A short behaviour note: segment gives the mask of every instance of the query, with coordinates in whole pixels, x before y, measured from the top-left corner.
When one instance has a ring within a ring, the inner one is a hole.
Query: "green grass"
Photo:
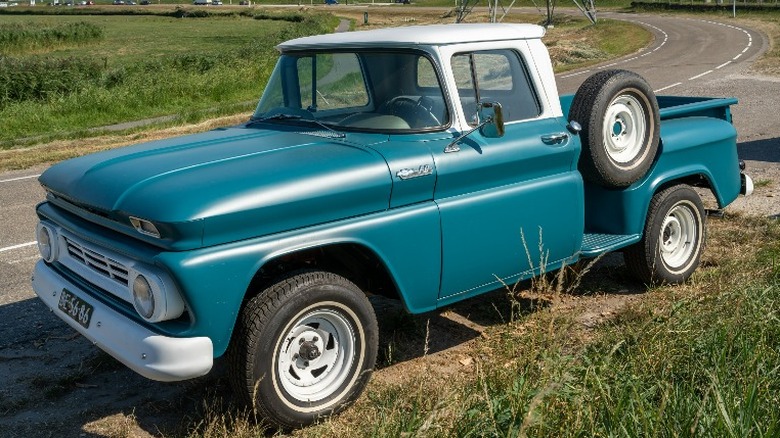
[[[16,101],[0,106],[0,148],[7,149],[26,144],[24,138],[57,138],[94,127],[131,120],[137,120],[168,114],[196,114],[208,109],[213,114],[235,113],[239,103],[256,101],[274,64],[276,56],[275,45],[287,39],[308,34],[330,32],[336,25],[336,19],[322,14],[308,14],[292,21],[235,16],[200,18],[178,18],[151,16],[5,16],[3,22],[28,27],[40,27],[85,22],[103,29],[105,35],[101,40],[77,47],[51,46],[47,48],[38,48],[16,58],[24,60],[61,59],[77,59],[97,63],[102,70],[99,78],[72,73],[67,74],[66,80],[76,88],[42,94],[41,98]],[[14,77],[24,77],[30,69],[20,69]],[[252,104],[246,103],[237,109],[244,112]]]
[[[27,50],[68,45],[76,45],[101,39],[103,35],[103,29],[97,26],[83,21],[60,23],[50,26],[42,26],[31,23],[0,24],[0,54],[11,54]]]

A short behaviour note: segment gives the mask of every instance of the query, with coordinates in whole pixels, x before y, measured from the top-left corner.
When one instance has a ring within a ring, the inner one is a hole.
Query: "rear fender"
[[[586,233],[624,234],[642,234],[647,213],[652,196],[663,188],[678,183],[708,186],[715,197],[720,208],[725,208],[740,194],[741,180],[736,147],[736,131],[731,124],[723,120],[707,117],[690,117],[663,121],[661,125],[661,143],[657,161],[645,177],[624,190],[605,188],[586,184],[585,193],[586,217]]]

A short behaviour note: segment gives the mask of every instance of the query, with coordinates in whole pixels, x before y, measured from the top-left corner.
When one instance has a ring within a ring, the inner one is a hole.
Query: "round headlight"
[[[51,262],[55,260],[56,256],[56,241],[51,230],[47,227],[39,223],[36,233],[38,249],[43,259],[47,262]]]
[[[149,319],[154,315],[155,307],[155,300],[152,288],[147,279],[141,275],[135,277],[133,282],[132,291],[135,309],[144,319]]]

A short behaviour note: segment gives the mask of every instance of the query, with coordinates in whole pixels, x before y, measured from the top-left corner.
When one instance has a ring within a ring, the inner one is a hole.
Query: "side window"
[[[476,113],[478,101],[489,101],[500,102],[504,111],[504,118],[506,122],[530,119],[540,115],[541,109],[538,99],[531,83],[527,68],[520,55],[511,50],[494,50],[490,51],[457,54],[451,59],[452,67],[462,106],[469,124],[474,125],[478,122]]]
[[[337,53],[335,54],[316,54],[316,64],[312,64],[312,57],[303,57],[299,59],[297,68],[302,108],[313,110],[326,110],[367,106],[369,99],[360,64],[354,53]],[[316,95],[312,98],[312,79],[316,77]]]

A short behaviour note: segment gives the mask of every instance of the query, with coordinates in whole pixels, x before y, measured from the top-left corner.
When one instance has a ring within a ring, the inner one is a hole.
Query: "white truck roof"
[[[281,43],[276,47],[282,52],[296,50],[334,48],[402,47],[413,47],[417,45],[442,45],[478,42],[542,38],[546,30],[541,26],[530,24],[498,23],[486,24],[482,23],[476,24],[455,24],[385,28],[363,31],[347,32],[313,36],[295,39]]]

